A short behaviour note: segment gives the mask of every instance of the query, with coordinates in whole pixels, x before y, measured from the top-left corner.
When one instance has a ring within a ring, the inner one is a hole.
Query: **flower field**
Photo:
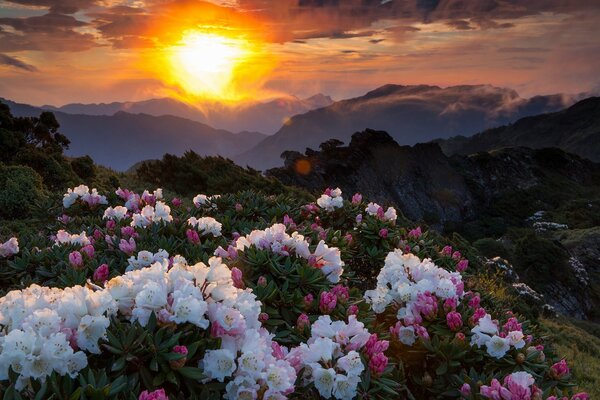
[[[448,239],[404,221],[392,207],[381,206],[355,194],[345,199],[340,189],[328,189],[312,203],[304,204],[287,195],[271,196],[248,192],[218,196],[197,195],[192,199],[165,198],[161,189],[137,193],[124,189],[105,194],[82,185],[68,190],[50,224],[33,233],[3,238],[0,254],[0,389],[6,399],[352,399],[586,399],[590,397],[577,389],[566,360],[560,358],[516,303],[512,310],[478,285],[484,273],[479,255],[457,238]]]

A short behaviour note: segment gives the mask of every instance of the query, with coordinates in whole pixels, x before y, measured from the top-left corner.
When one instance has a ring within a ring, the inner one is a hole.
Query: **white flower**
[[[392,221],[393,222],[397,220],[397,213],[394,207],[388,207],[387,211],[384,214],[384,219],[388,221]]]
[[[360,381],[360,378],[356,376],[348,376],[341,374],[337,374],[335,380],[335,385],[333,389],[333,396],[337,399],[348,400],[352,400],[356,397],[357,391],[357,386]]]
[[[164,203],[160,201],[157,201],[155,207],[154,215],[153,218],[153,222],[159,222],[163,221],[166,222],[170,222],[174,219],[173,218],[170,214],[171,210],[169,206]]]
[[[18,253],[19,251],[19,246],[17,238],[13,237],[9,239],[9,240],[2,244],[0,244],[0,256],[5,257],[9,257]]]
[[[70,207],[76,202],[79,197],[79,195],[71,190],[72,189],[68,189],[68,192],[64,194],[63,199],[63,207],[66,209]]]
[[[212,234],[213,237],[217,237],[221,236],[222,224],[217,221],[211,217],[204,217],[197,219],[194,217],[188,218],[188,224],[197,229],[202,235]]]
[[[89,315],[87,315],[82,318],[77,331],[77,343],[79,347],[92,353],[99,354],[100,350],[98,346],[98,340],[102,338],[106,339],[106,330],[110,323],[109,319],[103,316],[94,317]]]
[[[312,364],[312,376],[314,383],[315,387],[318,391],[321,396],[325,398],[331,397],[335,382],[336,374],[335,370],[332,368],[324,369],[318,364]]]
[[[499,336],[495,335],[486,343],[487,353],[491,356],[497,358],[502,358],[510,348],[510,342],[507,338],[503,338]]]
[[[220,382],[223,382],[225,378],[231,376],[236,369],[236,366],[233,353],[229,350],[225,349],[218,349],[216,350],[210,350],[206,351],[204,358],[201,362],[200,368],[202,368],[207,376],[212,379],[216,379]]]
[[[192,296],[188,296],[184,298],[180,297],[175,297],[172,307],[173,316],[171,317],[171,321],[180,324],[185,322],[189,322],[201,328],[205,329],[209,326],[209,321],[205,317],[208,307],[205,301],[196,299]]]
[[[103,217],[103,219],[114,219],[118,221],[122,220],[127,214],[128,210],[126,207],[122,206],[118,206],[114,207],[108,207],[105,211]]]
[[[400,342],[408,346],[412,346],[416,340],[416,336],[415,334],[414,327],[413,326],[409,326],[407,327],[401,327],[398,334]]]
[[[294,369],[290,366],[288,362],[282,360],[278,360],[274,363],[269,365],[266,371],[266,383],[270,390],[280,392],[284,392],[293,387],[296,375]]]
[[[516,348],[516,349],[520,349],[524,347],[525,345],[524,335],[522,331],[512,331],[507,334],[507,339],[509,339],[510,345]]]
[[[348,352],[348,354],[338,359],[336,366],[340,368],[344,371],[350,376],[359,376],[362,372],[364,370],[364,366],[358,352],[353,350]]]

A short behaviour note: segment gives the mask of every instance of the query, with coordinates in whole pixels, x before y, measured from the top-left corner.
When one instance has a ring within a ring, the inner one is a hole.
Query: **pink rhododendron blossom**
[[[445,256],[450,256],[452,253],[452,247],[450,246],[446,246],[442,249],[441,254]]]
[[[314,300],[314,296],[313,295],[309,293],[310,294],[305,295],[303,299],[304,304],[305,308],[310,308],[312,305]]]
[[[320,296],[320,299],[319,308],[322,313],[327,314],[331,313],[336,307],[337,303],[337,297],[334,293],[328,292],[322,292]]]
[[[123,252],[128,255],[132,255],[136,250],[136,243],[134,239],[135,238],[131,238],[128,240],[121,239],[119,243],[119,249]]]
[[[83,259],[82,254],[78,251],[74,251],[69,254],[68,259],[69,257],[69,262],[73,268],[78,269],[83,266]]]
[[[267,285],[267,280],[264,276],[260,276],[257,281],[257,285],[262,287],[266,287]]]
[[[420,226],[416,228],[409,231],[408,233],[408,237],[412,239],[417,239],[421,237],[422,235],[422,231]]]
[[[471,386],[467,383],[465,383],[461,386],[460,391],[460,392],[464,397],[469,398],[471,394]]]
[[[465,271],[468,267],[469,262],[465,259],[461,259],[457,264],[456,266],[456,270],[461,273]]]
[[[347,311],[347,315],[358,315],[359,309],[357,305],[355,304],[349,306]]]
[[[171,202],[174,207],[180,207],[183,203],[183,201],[181,199],[177,198],[173,198]]]
[[[463,323],[461,314],[455,311],[452,311],[446,315],[447,324],[449,328],[453,331],[457,331],[458,330],[462,327]]]
[[[303,330],[310,327],[310,321],[308,315],[304,313],[301,313],[297,320],[296,327],[296,328],[300,330]]]
[[[157,389],[157,390],[150,392],[146,390],[142,392],[139,396],[138,400],[169,400],[168,397],[165,392],[164,389]]]
[[[570,372],[569,368],[565,359],[562,359],[562,360],[552,365],[550,369],[550,374],[552,378],[556,379],[560,379],[564,377],[570,373]]]
[[[106,264],[102,264],[95,270],[93,276],[93,280],[96,282],[104,282],[108,279],[109,275],[109,266]]]
[[[200,238],[198,233],[196,230],[188,229],[186,231],[186,236],[189,242],[193,244],[197,244],[200,243]]]
[[[80,250],[80,252],[86,255],[90,259],[94,257],[95,251],[94,246],[90,244],[83,246]]]
[[[242,271],[238,268],[234,266],[231,270],[231,275],[233,282],[233,283],[236,288],[243,289],[245,286],[243,280],[243,275]]]
[[[382,353],[377,353],[377,354],[370,358],[369,364],[369,368],[374,375],[377,376],[382,375],[385,370],[388,364],[388,358]]]
[[[382,238],[387,238],[388,236],[388,229],[386,228],[381,228],[379,232],[379,236]]]

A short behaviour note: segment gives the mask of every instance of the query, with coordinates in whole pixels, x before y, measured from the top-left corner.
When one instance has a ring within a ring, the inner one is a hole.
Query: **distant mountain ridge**
[[[60,131],[68,137],[71,142],[67,155],[76,156],[89,155],[98,163],[120,171],[124,171],[140,160],[155,159],[161,158],[166,153],[181,155],[187,150],[192,150],[201,155],[218,155],[229,157],[250,148],[266,136],[257,132],[246,132],[235,134],[226,130],[216,129],[202,123],[168,115],[156,116],[145,114],[132,114],[120,111],[112,115],[92,115],[70,114],[53,111],[61,126]],[[45,110],[32,106],[1,100],[8,105],[15,116],[37,116]]]
[[[264,102],[260,101],[244,102],[237,104],[228,104],[212,101],[207,101],[194,105],[169,98],[160,98],[134,102],[94,103],[90,104],[72,103],[57,107],[50,105],[41,106],[42,109],[67,113],[99,116],[104,115],[109,116],[121,111],[133,114],[147,114],[155,116],[171,115],[207,124],[218,129],[224,129],[232,132],[249,131],[256,131],[271,134],[277,131],[287,119],[297,114],[301,114],[314,109],[324,107],[333,103],[331,97],[321,94],[317,94],[303,100],[294,96],[283,97]]]
[[[362,129],[369,128],[387,131],[400,144],[411,144],[459,135],[470,135],[492,127],[512,122],[525,116],[560,110],[574,102],[572,98],[561,95],[536,96],[529,99],[521,98],[514,90],[486,85],[464,85],[444,88],[426,85],[405,86],[397,85],[385,85],[362,96],[336,102],[329,106],[317,109],[292,117],[276,134],[266,138],[249,151],[233,158],[238,164],[251,166],[262,170],[281,165],[280,154],[286,150],[303,150],[308,147],[316,147],[321,143],[332,138],[348,142],[352,133]]]
[[[487,130],[470,137],[458,136],[443,140],[435,140],[446,154],[472,154],[477,152],[514,146],[524,146],[532,148],[540,148],[553,146],[600,163],[600,97],[591,97],[580,101],[565,110],[523,118],[511,124]]]

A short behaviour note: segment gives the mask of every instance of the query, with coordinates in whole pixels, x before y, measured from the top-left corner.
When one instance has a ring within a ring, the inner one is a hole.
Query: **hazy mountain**
[[[447,138],[458,134],[470,135],[488,128],[509,123],[525,116],[559,110],[572,103],[572,100],[562,95],[539,96],[529,99],[522,98],[513,90],[486,85],[443,87],[422,85],[414,86],[385,85],[360,97],[336,102],[329,106],[292,117],[275,135],[268,137],[251,150],[234,158],[241,165],[248,165],[261,169],[282,165],[280,154],[286,150],[303,150],[307,147],[316,147],[327,139],[334,138],[348,142],[352,133],[365,128],[385,130],[400,144],[413,144],[439,138]]]
[[[444,140],[437,140],[445,154],[468,154],[511,146],[524,146],[532,148],[557,147],[595,161],[600,161],[600,97],[592,97],[581,101],[562,111],[523,118],[512,124],[488,130],[470,137],[459,136]]]
[[[113,115],[120,111],[136,114],[141,113],[155,116],[172,115],[208,124],[219,129],[225,129],[233,132],[244,131],[257,131],[271,134],[277,131],[287,119],[297,114],[301,114],[314,109],[327,106],[334,102],[331,98],[322,94],[318,94],[306,99],[301,99],[293,96],[280,98],[265,102],[245,102],[238,104],[229,104],[207,101],[193,105],[169,98],[152,99],[138,102],[121,102],[89,104],[72,103],[59,107],[47,105],[40,107],[49,110],[73,114],[96,115]]]
[[[143,160],[161,158],[165,153],[180,154],[190,149],[201,155],[221,155],[225,157],[231,157],[250,148],[266,136],[256,132],[246,132],[235,134],[225,130],[215,129],[205,124],[173,116],[153,116],[145,114],[132,114],[120,111],[113,115],[85,115],[54,112],[61,126],[60,131],[70,139],[71,145],[66,154],[74,156],[89,155],[98,163],[120,170],[125,170],[138,161]],[[27,105],[5,101],[15,116],[37,116],[44,110]]]

